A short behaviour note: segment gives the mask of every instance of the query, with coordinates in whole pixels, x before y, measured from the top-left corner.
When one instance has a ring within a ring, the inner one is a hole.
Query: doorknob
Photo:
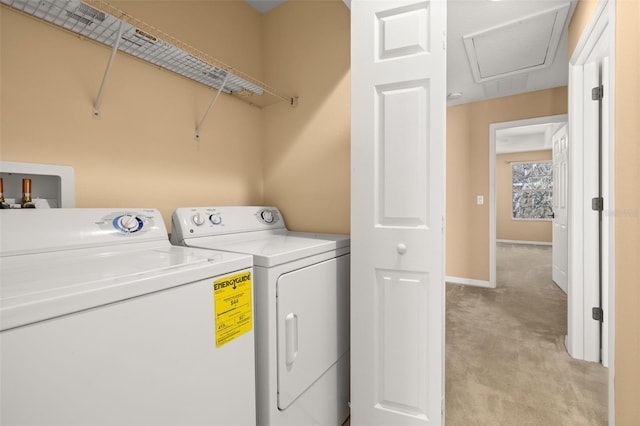
[[[399,243],[397,246],[397,252],[401,255],[403,255],[407,250],[407,246],[403,243]]]

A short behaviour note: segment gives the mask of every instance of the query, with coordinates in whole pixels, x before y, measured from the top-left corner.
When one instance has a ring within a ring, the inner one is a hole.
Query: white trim
[[[488,281],[484,280],[479,280],[449,276],[445,276],[445,282],[448,283],[466,285],[478,287],[489,288],[496,288],[495,283],[492,286],[492,283]]]
[[[570,143],[568,157],[569,168],[568,185],[568,244],[568,298],[567,317],[568,325],[566,347],[571,356],[578,359],[584,359],[584,352],[582,342],[582,336],[584,332],[584,326],[582,316],[582,307],[574,306],[583,299],[583,285],[572,285],[572,283],[583,283],[582,250],[584,237],[583,232],[583,217],[581,209],[572,208],[573,205],[582,206],[583,180],[578,177],[583,175],[583,143]],[[583,81],[583,73],[582,66],[574,66],[569,65],[569,105],[570,117],[568,130],[569,132],[570,140],[583,141],[583,128],[575,123],[575,117],[583,117],[582,93]]]
[[[489,177],[489,221],[489,284],[492,288],[496,288],[496,213],[497,209],[496,192],[496,131],[508,128],[543,124],[548,123],[564,123],[568,121],[568,115],[565,114],[520,120],[506,122],[492,123],[489,128],[490,136],[490,141],[489,162],[490,166]]]
[[[613,7],[610,7],[609,0],[600,0],[594,12],[590,21],[584,30],[569,61],[569,65],[575,65],[584,64],[592,52],[599,39],[609,26],[609,22],[613,20]]]
[[[509,161],[510,165],[521,164],[542,163],[551,163],[553,162],[552,158],[551,160],[546,160],[543,159],[539,160],[534,160],[514,161]],[[543,148],[545,149],[535,150],[531,150],[521,151],[524,152],[547,151],[551,151],[551,149],[549,148]],[[503,154],[496,154],[499,155],[505,155]]]
[[[553,220],[553,218],[517,218],[511,217],[511,220],[514,221],[534,222],[552,222]]]
[[[537,245],[548,246],[552,246],[552,242],[534,241],[512,240],[500,239],[496,239],[496,243],[520,244],[527,245]]]

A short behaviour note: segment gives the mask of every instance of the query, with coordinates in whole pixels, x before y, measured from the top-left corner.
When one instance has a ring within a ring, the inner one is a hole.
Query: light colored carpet
[[[577,361],[569,356],[564,346],[566,331],[566,295],[551,281],[551,248],[547,246],[501,244],[497,248],[497,288],[493,289],[447,284],[446,365],[446,406],[445,417],[447,426],[496,425],[603,425],[607,423],[607,395],[608,371],[599,364]]]

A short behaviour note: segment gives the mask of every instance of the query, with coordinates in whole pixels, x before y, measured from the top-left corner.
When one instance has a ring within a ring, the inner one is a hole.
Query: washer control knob
[[[272,211],[268,210],[265,210],[261,212],[261,217],[262,219],[265,223],[270,224],[274,222],[274,218],[275,219],[273,214]]]
[[[134,214],[123,214],[115,219],[113,223],[114,227],[118,230],[125,233],[131,233],[136,232],[142,229],[143,223],[141,219]]]
[[[209,218],[211,223],[214,225],[218,225],[222,223],[222,219],[220,215],[221,214],[215,213],[213,214],[211,214]]]
[[[205,221],[205,217],[200,213],[196,213],[196,214],[192,216],[192,220],[195,225],[199,226],[203,225]]]

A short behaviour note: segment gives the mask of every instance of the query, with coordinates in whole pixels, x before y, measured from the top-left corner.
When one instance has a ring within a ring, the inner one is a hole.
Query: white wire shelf
[[[0,2],[24,13],[40,19],[71,32],[96,41],[145,61],[241,99],[255,106],[263,107],[279,102],[284,101],[293,106],[297,103],[297,99],[280,93],[270,86],[175,38],[131,16],[102,0],[5,0]]]

